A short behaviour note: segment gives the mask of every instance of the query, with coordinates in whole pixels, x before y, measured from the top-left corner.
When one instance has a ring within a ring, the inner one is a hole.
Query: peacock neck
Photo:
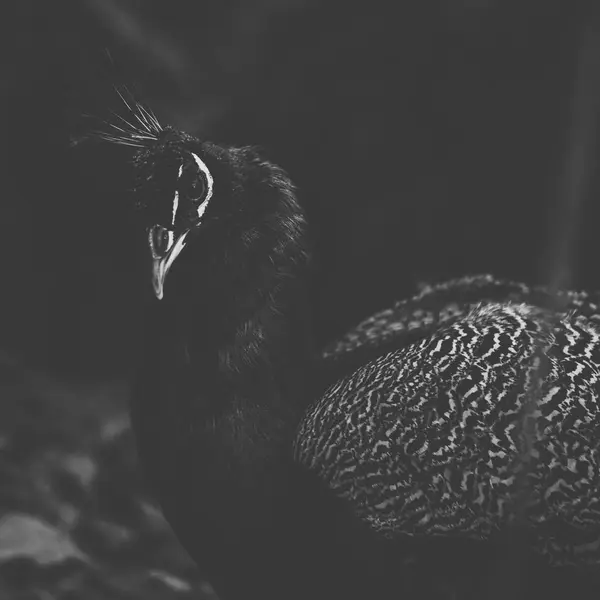
[[[279,414],[288,421],[298,421],[308,401],[312,348],[304,291],[300,282],[290,280],[266,294],[253,297],[234,294],[213,295],[208,301],[196,303],[190,307],[186,305],[155,307],[161,314],[164,349],[168,349],[169,357],[163,357],[162,364],[186,373],[187,393],[193,397],[196,404],[212,417],[240,404],[274,414]]]
[[[145,377],[135,393],[133,416],[139,446],[149,467],[148,472],[169,523],[223,598],[254,597],[300,599],[309,592],[304,568],[321,569],[327,565],[326,557],[320,557],[318,538],[333,521],[333,509],[325,507],[323,496],[328,497],[318,482],[291,459],[292,440],[299,420],[310,398],[306,396],[310,355],[307,320],[299,286],[282,288],[248,312],[238,311],[239,320],[231,314],[208,320],[204,305],[193,320],[184,304],[154,303],[149,314],[153,326],[146,349]]]
[[[287,600],[364,597],[364,574],[352,567],[356,553],[364,554],[371,546],[356,542],[353,519],[317,478],[292,460],[292,443],[300,419],[312,397],[310,391],[312,357],[304,288],[300,279],[285,276],[267,293],[245,297],[241,292],[218,298],[176,295],[179,302],[169,301],[168,290],[163,301],[151,304],[143,376],[134,396],[133,420],[139,446],[166,517],[185,546],[224,600],[247,597]]]
[[[167,289],[163,300],[150,303],[147,321],[144,354],[134,398],[133,414],[143,455],[153,455],[152,464],[165,465],[151,475],[160,479],[157,487],[165,489],[164,482],[176,476],[168,471],[173,461],[190,461],[189,470],[205,474],[206,479],[222,482],[225,472],[229,479],[227,484],[239,488],[241,498],[248,490],[251,496],[279,484],[291,458],[292,443],[300,419],[311,400],[311,348],[303,285],[299,278],[287,277],[279,280],[265,292],[260,287],[219,294],[219,287],[207,288],[204,294],[194,293],[194,289],[180,290],[175,285]],[[180,486],[182,482],[173,480],[172,486]],[[220,494],[215,486],[215,502]]]

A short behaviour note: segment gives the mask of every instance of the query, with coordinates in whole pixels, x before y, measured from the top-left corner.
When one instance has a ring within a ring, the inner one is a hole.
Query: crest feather
[[[125,86],[115,86],[115,90],[127,110],[127,118],[113,111],[110,112],[114,120],[104,120],[103,125],[107,128],[94,131],[91,135],[99,139],[113,143],[138,148],[143,148],[157,141],[163,129],[153,112],[135,99]]]

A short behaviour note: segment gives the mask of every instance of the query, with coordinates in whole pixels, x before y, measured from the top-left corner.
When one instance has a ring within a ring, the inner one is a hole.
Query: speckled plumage
[[[418,294],[395,303],[393,307],[379,311],[367,318],[340,338],[327,345],[321,353],[325,364],[346,361],[352,353],[362,350],[382,348],[389,344],[399,345],[407,340],[413,340],[458,317],[464,316],[473,308],[483,302],[521,302],[539,306],[559,306],[565,310],[573,310],[599,321],[600,294],[583,291],[561,290],[555,293],[543,286],[529,286],[521,282],[498,279],[489,274],[467,276],[434,284],[422,285]]]
[[[534,549],[554,565],[598,565],[600,561],[600,413],[599,405],[600,332],[596,304],[587,293],[563,292],[555,296],[540,288],[498,281],[486,276],[457,280],[423,290],[419,295],[367,320],[335,349],[339,354],[412,329],[420,329],[421,339],[373,360],[331,386],[305,416],[299,428],[295,446],[296,459],[323,478],[375,530],[389,538],[409,536],[446,536],[488,540],[515,524],[524,525]],[[499,292],[503,302],[471,302],[470,298],[489,296]],[[541,306],[553,299],[559,310]]]

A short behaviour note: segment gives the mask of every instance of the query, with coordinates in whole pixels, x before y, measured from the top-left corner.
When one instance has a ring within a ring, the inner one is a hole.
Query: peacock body
[[[136,148],[137,198],[149,251],[146,265],[153,284],[145,310],[147,324],[132,403],[132,420],[142,461],[170,524],[224,600],[253,597],[269,600],[392,598],[402,592],[406,549],[444,539],[445,558],[455,553],[454,541],[489,547],[509,530],[522,532],[528,548],[549,565],[597,566],[600,561],[600,520],[598,510],[598,369],[600,365],[599,303],[593,294],[544,290],[480,275],[423,288],[419,294],[369,318],[323,352],[317,362],[311,349],[303,283],[308,265],[305,218],[288,176],[254,149],[214,145],[161,125],[147,110],[129,106],[139,125],[118,126],[104,138]]]

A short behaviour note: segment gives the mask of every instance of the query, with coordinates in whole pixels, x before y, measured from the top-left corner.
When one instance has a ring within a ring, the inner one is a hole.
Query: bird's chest
[[[194,462],[198,462],[206,454],[199,446],[200,437],[197,433],[202,405],[211,402],[211,391],[207,390],[204,397],[194,396],[191,391],[190,385],[193,374],[184,364],[175,367],[167,361],[149,360],[137,374],[133,389],[131,405],[131,419],[141,465],[153,491],[163,504],[165,490],[171,490],[176,497],[189,493],[186,489],[189,485],[189,474],[194,468]]]

